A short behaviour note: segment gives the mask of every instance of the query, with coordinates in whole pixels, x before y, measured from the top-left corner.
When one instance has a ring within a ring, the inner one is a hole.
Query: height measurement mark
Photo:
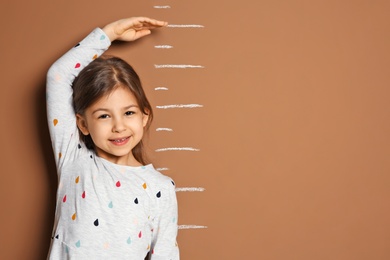
[[[155,88],[156,92],[158,90],[168,90],[168,88],[166,87],[157,87]]]
[[[154,48],[163,49],[170,49],[174,47],[170,45],[157,45],[153,47],[156,47]]]
[[[178,229],[203,229],[207,228],[207,226],[193,225],[180,225],[179,224]]]
[[[204,28],[204,26],[203,25],[195,24],[168,24],[167,27],[174,28]]]
[[[184,187],[180,188],[176,188],[175,191],[178,192],[201,192],[205,191],[205,188],[201,187]]]
[[[172,151],[200,151],[200,149],[189,147],[168,147],[166,148],[160,148],[155,150],[155,152],[159,152]]]
[[[156,131],[167,131],[171,132],[174,130],[170,128],[157,128]]]
[[[172,8],[168,5],[164,5],[162,6],[153,6],[154,8],[159,9],[167,9]]]
[[[159,109],[163,109],[180,108],[199,108],[203,107],[203,105],[197,104],[171,104],[173,105],[167,105],[157,106],[155,107]]]
[[[164,64],[158,65],[160,64],[156,64],[154,65],[156,69],[169,68],[177,68],[181,69],[194,68],[204,68],[204,66],[198,65],[182,64]]]

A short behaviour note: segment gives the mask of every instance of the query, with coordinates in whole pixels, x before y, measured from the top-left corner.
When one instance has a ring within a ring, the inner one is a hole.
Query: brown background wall
[[[149,153],[154,165],[176,180],[178,187],[204,187],[204,192],[178,192],[180,225],[208,226],[202,229],[180,229],[179,237],[182,259],[284,259],[390,259],[389,191],[390,177],[390,120],[389,90],[390,78],[390,1],[307,0],[193,1],[158,0],[136,1],[126,0],[60,1],[37,0],[33,1],[3,1],[0,8],[1,36],[1,106],[0,259],[44,259],[48,250],[53,219],[56,184],[56,176],[45,117],[45,73],[52,63],[94,28],[122,17],[144,15],[166,20],[173,24],[198,24],[204,28],[166,28],[136,43],[114,45],[110,52],[129,61],[139,72],[151,101],[155,106],[174,104],[202,104],[202,108],[155,109],[156,118],[150,132]],[[191,64],[205,67],[190,69],[155,69],[156,64]],[[156,148],[191,147],[201,151],[177,151],[155,152]],[[172,45],[172,49],[156,49],[155,45]],[[155,131],[159,127],[170,128],[174,131]],[[156,9],[155,5],[168,5],[172,8]],[[169,88],[156,91],[156,86]]]

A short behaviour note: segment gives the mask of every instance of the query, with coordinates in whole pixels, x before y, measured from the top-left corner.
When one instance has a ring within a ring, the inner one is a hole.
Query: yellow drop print
[[[80,177],[78,176],[75,180],[76,185],[78,182],[79,184]]]
[[[75,220],[76,218],[76,214],[75,212],[72,216],[72,220]]]
[[[93,60],[95,60],[98,56],[96,53],[93,57]]]
[[[145,183],[142,185],[145,190],[147,188],[147,184]]]
[[[56,119],[53,120],[53,124],[55,127],[58,123],[58,120]]]
[[[62,156],[62,153],[60,151],[59,156],[59,160]]]

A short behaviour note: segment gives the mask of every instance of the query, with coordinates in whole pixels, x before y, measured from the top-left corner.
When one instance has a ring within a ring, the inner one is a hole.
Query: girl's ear
[[[144,111],[147,113],[145,114],[143,114],[143,119],[142,117],[143,122],[143,126],[144,128],[147,124],[149,119],[149,111],[148,110]]]
[[[76,121],[77,125],[80,130],[85,136],[88,135],[89,135],[89,133],[85,117],[77,113],[76,116]]]

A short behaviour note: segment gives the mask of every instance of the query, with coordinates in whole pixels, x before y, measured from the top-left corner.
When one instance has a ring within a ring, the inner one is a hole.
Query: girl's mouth
[[[110,138],[110,142],[113,143],[113,144],[118,146],[123,145],[127,143],[130,137],[123,137],[125,138],[111,139]]]

